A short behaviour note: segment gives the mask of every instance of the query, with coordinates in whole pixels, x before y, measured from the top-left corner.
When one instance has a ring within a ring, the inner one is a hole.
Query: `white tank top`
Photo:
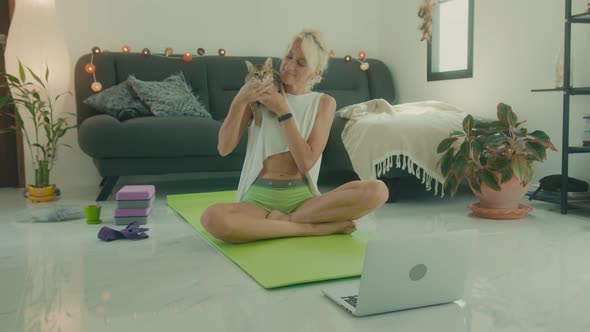
[[[260,128],[255,125],[253,120],[248,128],[248,140],[246,154],[238,187],[236,202],[240,202],[242,198],[251,185],[255,180],[263,167],[263,161],[267,158],[273,155],[289,151],[288,146],[281,127],[276,117],[262,105],[262,124]],[[317,92],[312,92],[302,95],[291,95],[287,94],[287,99],[289,110],[293,115],[292,119],[286,121],[295,121],[301,135],[307,141],[312,130],[316,117],[320,98],[322,94]],[[307,180],[314,195],[321,195],[317,187],[317,182],[322,158],[321,154],[319,159],[306,175]]]

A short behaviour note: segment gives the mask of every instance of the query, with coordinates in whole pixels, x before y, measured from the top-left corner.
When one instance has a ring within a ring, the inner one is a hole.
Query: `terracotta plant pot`
[[[51,201],[56,199],[56,192],[55,194],[56,186],[53,184],[46,187],[36,187],[31,185],[27,185],[28,197],[29,200],[35,202],[42,202]]]
[[[530,184],[523,186],[521,184],[517,177],[514,177],[506,183],[500,185],[502,189],[501,191],[497,191],[482,183],[481,188],[481,193],[476,191],[470,186],[474,194],[480,201],[480,207],[488,209],[518,209],[521,200],[527,191]]]

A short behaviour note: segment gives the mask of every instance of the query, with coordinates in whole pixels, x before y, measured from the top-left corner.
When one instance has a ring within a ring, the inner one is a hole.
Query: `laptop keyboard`
[[[358,295],[353,295],[355,296],[345,296],[340,298],[346,302],[351,305],[351,306],[356,308],[357,303]]]

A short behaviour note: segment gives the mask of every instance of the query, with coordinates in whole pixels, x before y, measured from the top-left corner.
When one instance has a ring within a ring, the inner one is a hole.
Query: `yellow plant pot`
[[[46,187],[37,187],[30,185],[27,186],[28,196],[28,200],[35,202],[42,202],[51,201],[56,199],[56,194],[55,192],[56,186],[53,184]]]

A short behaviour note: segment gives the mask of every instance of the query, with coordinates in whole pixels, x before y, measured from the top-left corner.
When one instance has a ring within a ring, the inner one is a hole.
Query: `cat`
[[[253,80],[261,84],[265,84],[268,80],[272,80],[275,91],[280,92],[281,90],[281,83],[279,75],[277,71],[273,70],[271,58],[267,58],[263,65],[259,64],[255,65],[248,61],[245,61],[248,71],[248,73],[245,78],[245,82]],[[257,127],[261,127],[262,121],[262,117],[261,102],[255,101],[248,105],[253,114],[255,124]]]

